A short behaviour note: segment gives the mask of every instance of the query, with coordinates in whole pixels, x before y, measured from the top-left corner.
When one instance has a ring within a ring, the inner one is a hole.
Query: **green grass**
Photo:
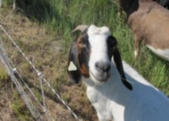
[[[165,61],[156,56],[152,53],[143,45],[139,56],[136,61],[135,59],[134,61],[133,54],[133,39],[131,30],[130,30],[126,24],[123,19],[118,16],[118,9],[116,5],[113,0],[91,0],[93,1],[88,0],[84,1],[74,0],[61,0],[63,1],[57,0],[51,0],[47,2],[50,4],[50,10],[47,6],[44,16],[42,16],[43,20],[43,21],[40,20],[39,22],[46,25],[49,29],[50,32],[58,33],[56,34],[63,39],[64,46],[66,47],[65,54],[67,55],[67,51],[68,46],[70,48],[71,43],[74,37],[70,33],[76,25],[83,24],[89,24],[87,25],[94,24],[100,26],[106,25],[107,26],[111,29],[113,35],[117,38],[119,45],[120,51],[123,59],[133,66],[143,76],[157,87],[159,88],[168,95],[169,95],[169,91],[167,91],[169,88],[169,78],[168,74],[169,70],[168,68],[169,64]],[[32,17],[36,18],[36,15]],[[39,2],[38,0],[36,1]],[[45,0],[43,1],[46,2]],[[66,55],[65,58],[66,60]]]
[[[29,111],[28,109],[27,111],[27,107],[23,104],[25,103],[20,103],[23,101],[21,100],[16,100],[11,104],[13,105],[11,105],[14,111],[16,116],[18,117],[20,121],[28,121],[35,120],[29,115],[31,115]]]
[[[118,15],[118,8],[114,1],[115,0],[17,0],[18,9],[17,12],[21,13],[26,16],[34,22],[38,24],[46,27],[48,31],[47,32],[48,34],[52,34],[56,36],[61,40],[64,47],[61,54],[58,58],[61,58],[57,64],[67,61],[68,52],[72,42],[74,40],[75,36],[70,33],[77,25],[82,24],[94,24],[98,26],[102,26],[105,25],[109,27],[112,33],[117,39],[122,58],[127,62],[134,68],[145,78],[150,82],[161,90],[169,97],[169,75],[168,77],[169,71],[169,63],[163,60],[152,53],[146,48],[144,44],[142,46],[141,51],[139,56],[135,61],[133,55],[134,51],[133,44],[133,38],[132,33],[125,22],[124,18],[125,18],[123,14],[123,18]],[[54,75],[59,75],[59,77],[55,78],[52,86],[54,86],[56,90],[61,86],[59,85],[66,84],[68,76],[65,77],[66,69],[66,65],[62,64],[64,66],[62,70]],[[5,2],[5,6],[10,6],[13,4],[8,0]],[[17,113],[21,107],[17,107],[14,103],[14,109]],[[69,95],[65,94],[61,96],[68,101]],[[53,71],[58,66],[54,66],[54,64],[50,64]],[[18,43],[22,46],[28,47],[23,43]],[[37,62],[39,67],[41,66],[41,62]],[[3,77],[4,74],[0,73],[0,78]],[[50,62],[52,59],[45,58]],[[29,49],[24,51],[29,53]],[[25,64],[25,68],[28,66]]]
[[[24,0],[20,1],[18,0],[17,3],[21,11],[22,12],[33,20],[37,21],[40,24],[45,24],[48,29],[50,33],[54,33],[64,40],[63,42],[65,47],[65,59],[68,49],[66,48],[70,47],[72,41],[74,37],[70,33],[76,25],[83,24],[94,24],[98,26],[102,26],[104,25],[108,26],[111,30],[113,35],[117,38],[122,57],[126,61],[137,69],[141,75],[142,75],[156,86],[160,88],[164,92],[169,96],[169,91],[167,91],[169,88],[169,78],[168,74],[169,70],[168,68],[169,64],[163,60],[157,57],[148,50],[147,48],[143,47],[139,56],[138,60],[134,60],[133,55],[133,42],[132,33],[126,24],[123,19],[118,16],[118,8],[113,0],[87,0],[83,1],[75,0],[61,0],[63,1],[57,0]]]
[[[8,77],[7,73],[2,65],[0,63],[0,84],[2,80],[3,81],[4,81],[8,79]]]

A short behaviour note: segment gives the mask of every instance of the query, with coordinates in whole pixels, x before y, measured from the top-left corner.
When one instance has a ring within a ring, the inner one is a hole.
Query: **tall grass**
[[[8,77],[7,72],[5,70],[2,64],[0,64],[0,78],[0,83],[4,83],[2,82],[1,81],[3,81],[8,79]]]
[[[65,56],[67,53],[67,47],[70,47],[72,41],[74,37],[70,33],[73,28],[77,25],[82,24],[97,24],[95,25],[100,26],[107,25],[111,30],[113,35],[117,38],[122,57],[126,61],[134,67],[142,75],[148,80],[168,95],[169,95],[169,75],[168,77],[169,69],[169,63],[157,57],[146,48],[144,44],[139,57],[134,61],[133,54],[133,40],[132,33],[123,19],[118,16],[118,8],[114,0],[87,0],[83,1],[77,0],[17,0],[17,4],[21,12],[26,15],[31,19],[36,21],[40,24],[45,25],[48,29],[50,33],[54,33],[58,36],[64,40],[63,42],[65,46]],[[5,3],[11,3],[9,0]]]
[[[75,36],[70,33],[77,25],[82,24],[94,24],[98,26],[101,26],[105,25],[109,27],[112,33],[117,39],[122,58],[138,71],[142,76],[148,80],[154,85],[162,90],[165,94],[169,96],[169,75],[168,77],[169,69],[169,63],[161,59],[152,53],[146,48],[144,44],[142,44],[142,48],[139,57],[134,61],[133,54],[134,50],[133,45],[133,36],[131,31],[128,27],[125,21],[124,16],[122,17],[118,15],[118,8],[114,0],[16,0],[18,8],[14,11],[21,13],[29,18],[38,24],[46,26],[49,34],[53,34],[62,41],[64,48],[62,53],[60,61],[67,61],[68,52],[72,42],[74,40]],[[56,91],[60,84],[61,83],[65,83],[61,80],[66,80],[65,74],[66,72],[66,68],[62,68],[60,73],[57,72],[58,76],[52,86],[54,86]],[[24,106],[19,104],[20,101],[16,101],[12,106],[13,109],[20,119],[21,120],[31,120],[27,117],[21,117],[23,116],[20,112]],[[0,82],[7,78],[7,75],[0,65]],[[12,4],[11,0],[6,0],[3,3],[4,7],[12,8]],[[69,98],[69,93],[64,93],[66,94],[61,96],[66,100]],[[25,64],[23,68],[27,68],[27,64]],[[50,60],[46,62],[51,62],[51,59],[45,58]],[[23,113],[27,116],[27,111]],[[22,43],[18,43],[23,47]],[[24,50],[24,52],[29,50]],[[39,65],[41,64],[39,61]],[[51,64],[52,66],[55,64]],[[60,64],[60,62],[57,63]]]
[[[168,95],[169,95],[169,75],[168,77],[169,71],[169,63],[161,59],[152,53],[146,48],[144,44],[141,50],[140,56],[135,60],[134,61],[133,54],[133,38],[131,30],[128,27],[124,20],[118,16],[118,8],[114,1],[112,0],[87,0],[83,1],[75,0],[61,0],[63,1],[57,0],[50,0],[49,2],[50,6],[51,4],[50,11],[46,11],[46,15],[44,20],[43,23],[50,28],[49,31],[56,32],[64,41],[66,49],[70,46],[73,39],[72,35],[70,35],[70,32],[76,25],[81,24],[96,24],[97,26],[101,26],[105,25],[109,27],[111,30],[113,35],[117,38],[122,57],[122,58],[130,64],[142,75],[153,84],[157,87],[161,89],[162,91]]]

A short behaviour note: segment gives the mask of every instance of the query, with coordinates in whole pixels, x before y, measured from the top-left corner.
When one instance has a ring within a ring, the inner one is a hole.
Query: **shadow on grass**
[[[46,19],[51,19],[49,18],[55,15],[53,14],[57,15],[56,11],[54,7],[50,2],[52,0],[16,0],[17,7],[20,8],[18,9],[22,11],[20,12],[23,12],[28,18],[33,19],[31,18],[38,20],[40,22],[44,22],[48,20]]]
[[[56,103],[58,103],[65,107],[66,108],[60,100],[59,100],[55,94],[52,94],[44,90],[44,94],[48,99],[52,100]],[[89,121],[93,121],[92,114],[91,116],[87,114],[82,113],[82,111],[76,109],[72,109],[77,115],[78,117],[79,115],[79,119],[81,116],[84,120],[85,119]],[[29,87],[29,88],[33,88],[37,90],[40,95],[41,93],[41,88],[29,82],[26,78],[22,77],[22,78],[24,81]],[[21,80],[19,76],[17,75],[19,74],[15,74],[16,78],[24,85]],[[73,115],[72,116],[73,118]]]

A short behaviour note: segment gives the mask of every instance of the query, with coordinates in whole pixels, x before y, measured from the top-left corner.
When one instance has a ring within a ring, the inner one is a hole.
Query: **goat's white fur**
[[[107,43],[105,43],[105,39],[106,40],[109,35],[110,37],[110,32],[108,28],[106,27],[97,28],[97,27],[93,25],[92,24],[89,28],[87,33],[89,37],[88,39],[91,47],[92,52],[90,54],[89,66],[90,68],[90,76],[96,83],[100,83],[101,82],[97,81],[95,77],[99,77],[100,76],[98,72],[95,68],[95,64],[98,60],[99,61],[106,63],[110,63],[110,60],[108,59],[107,52],[107,47],[106,49]],[[104,47],[106,48],[103,48]]]
[[[169,61],[169,49],[162,49],[164,50],[160,49],[156,49],[151,46],[147,45],[148,48],[154,53],[160,57],[168,61]],[[136,58],[138,55],[135,55]]]
[[[132,68],[126,63],[123,60],[123,64],[126,77],[128,81],[132,83],[133,88],[132,92],[125,87],[124,86],[120,80],[121,79],[119,74],[114,64],[113,59],[112,61],[111,76],[107,82],[101,85],[98,85],[90,79],[84,78],[83,80],[87,87],[87,95],[90,101],[95,108],[97,112],[98,117],[100,121],[169,121],[169,101],[167,97],[156,88],[154,87],[149,83],[142,77]]]
[[[97,112],[98,117],[100,121],[169,121],[169,101],[167,97],[160,91],[149,83],[132,68],[126,63],[123,60],[123,65],[125,73],[127,80],[131,83],[133,87],[132,91],[129,90],[122,84],[120,75],[114,63],[114,60],[111,61],[111,72],[110,70],[111,75],[107,82],[98,84],[97,82],[99,82],[95,77],[99,75],[99,72],[94,68],[94,64],[95,62],[100,60],[101,59],[103,61],[107,61],[106,51],[107,49],[106,40],[106,36],[109,36],[108,28],[106,33],[105,31],[101,34],[96,32],[97,28],[96,27],[94,31],[92,28],[94,28],[90,26],[88,30],[89,40],[89,41],[91,45],[91,53],[89,61],[89,69],[95,76],[90,75],[90,78],[83,78],[83,81],[87,87],[87,94],[88,98],[92,104],[95,108]],[[98,28],[98,31],[100,31],[100,28]]]

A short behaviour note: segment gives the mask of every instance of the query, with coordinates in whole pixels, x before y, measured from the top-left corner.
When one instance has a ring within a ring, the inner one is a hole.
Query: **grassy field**
[[[85,94],[85,88],[84,84],[80,87],[76,86],[69,86],[68,81],[68,77],[66,73],[66,67],[68,52],[72,42],[74,40],[75,36],[70,33],[78,24],[94,24],[98,26],[102,26],[105,25],[109,27],[113,35],[117,38],[120,51],[123,59],[131,65],[144,77],[161,90],[169,97],[169,75],[168,77],[169,69],[169,63],[157,57],[144,46],[144,42],[139,56],[135,61],[133,57],[133,38],[131,30],[128,27],[125,21],[125,15],[119,16],[118,12],[118,8],[114,0],[84,0],[86,1],[75,0],[17,0],[17,10],[13,11],[12,8],[12,4],[11,0],[6,0],[3,4],[3,6],[0,10],[1,15],[0,21],[7,29],[16,42],[23,50],[33,62],[39,70],[43,72],[45,77],[46,77],[55,89],[61,96],[73,109],[77,113],[79,117],[86,121],[96,121],[97,119],[96,115]],[[13,91],[16,87],[11,86],[11,88],[5,88],[1,92],[7,89],[9,94],[6,94],[8,98],[4,98],[11,104],[5,107],[10,107],[9,111],[16,120],[32,120],[32,118],[27,111],[20,111],[26,108],[16,91],[15,92],[14,96],[9,90]],[[9,57],[13,60],[15,64],[23,70],[22,75],[29,80],[30,83],[35,83],[35,77],[29,73],[33,71],[15,49],[13,46],[8,43],[8,39],[4,35],[0,34],[8,46]],[[48,107],[54,119],[58,121],[63,121],[67,119],[72,120],[70,115],[64,106],[53,100],[56,100],[54,95],[47,89],[45,91],[52,96],[47,97],[47,101]],[[8,79],[4,69],[0,67],[0,80],[1,86],[6,87],[3,81]],[[35,90],[38,96],[39,91]],[[0,108],[4,108],[0,104]],[[68,118],[64,115],[69,115]]]

